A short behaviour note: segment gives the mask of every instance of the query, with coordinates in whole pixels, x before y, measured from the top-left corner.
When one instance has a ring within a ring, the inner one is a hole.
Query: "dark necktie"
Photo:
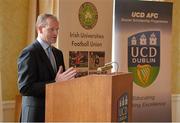
[[[53,54],[51,46],[50,45],[47,49],[49,60],[50,58],[50,61],[55,73],[57,72],[57,70],[55,58]]]

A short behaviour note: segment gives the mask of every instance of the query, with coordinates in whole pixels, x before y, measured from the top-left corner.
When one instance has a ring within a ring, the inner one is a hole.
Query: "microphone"
[[[115,63],[117,66],[116,72],[118,72],[118,70],[119,66],[117,62],[108,62],[110,63],[106,63],[104,66],[100,67],[97,68],[97,72],[101,72],[109,70],[114,67],[113,66],[112,64]]]
[[[106,63],[104,66],[100,67],[97,68],[98,73],[99,72],[106,71],[114,67],[110,64],[106,65]]]

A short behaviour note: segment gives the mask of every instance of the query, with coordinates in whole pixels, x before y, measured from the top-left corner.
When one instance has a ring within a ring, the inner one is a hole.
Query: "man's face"
[[[40,31],[42,40],[43,40],[50,45],[56,43],[57,37],[58,35],[59,25],[58,21],[55,20],[51,18],[48,18],[47,21],[47,25],[43,27],[40,28]]]

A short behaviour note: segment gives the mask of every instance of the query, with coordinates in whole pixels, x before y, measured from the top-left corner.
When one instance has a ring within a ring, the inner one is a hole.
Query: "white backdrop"
[[[74,60],[75,56],[77,52],[81,52],[81,55],[85,58],[82,58],[81,64],[76,66],[83,72],[84,71],[95,72],[97,67],[103,65],[107,62],[111,62],[111,57],[112,35],[112,22],[113,0],[92,0],[88,2],[83,0],[60,0],[60,8],[59,12],[60,16],[60,29],[59,42],[58,47],[63,51],[65,64],[66,64],[66,68],[75,65]],[[91,29],[87,29],[83,27],[80,21],[79,17],[80,13],[82,17],[84,13],[86,18],[90,17],[91,18],[96,17],[92,21],[96,21],[98,22],[94,24]],[[100,62],[96,64],[92,65],[93,63],[93,59],[95,59],[95,57],[98,57]],[[94,5],[94,9],[93,11],[93,7],[88,8],[85,4],[86,3],[90,3]],[[95,44],[96,45],[91,45],[91,43]]]

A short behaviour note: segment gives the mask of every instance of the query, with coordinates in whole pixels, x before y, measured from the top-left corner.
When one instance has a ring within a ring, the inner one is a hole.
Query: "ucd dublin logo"
[[[157,76],[159,72],[160,66],[160,31],[146,31],[148,32],[144,32],[138,33],[133,35],[128,38],[128,70],[133,73],[134,81],[136,84],[142,87],[147,87],[153,83]]]
[[[95,5],[89,2],[86,2],[84,3],[80,6],[79,13],[79,20],[82,27],[88,30],[88,29],[92,29],[96,24],[98,19],[98,13],[96,7],[94,6]]]

